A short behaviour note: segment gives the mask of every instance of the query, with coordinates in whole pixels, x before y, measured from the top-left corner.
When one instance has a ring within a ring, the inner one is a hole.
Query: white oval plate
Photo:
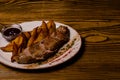
[[[70,41],[64,45],[58,53],[57,52],[55,56],[59,54],[59,56],[52,58],[54,59],[49,60],[42,64],[38,63],[26,64],[19,64],[15,62],[12,63],[11,60],[12,53],[10,52],[2,52],[4,51],[0,50],[0,62],[6,65],[14,68],[23,69],[39,69],[48,68],[54,66],[55,66],[64,62],[68,60],[74,56],[79,50],[81,46],[81,38],[80,36],[74,29],[67,25],[61,23],[55,22],[57,28],[58,27],[61,25],[68,27],[70,31]],[[30,31],[34,28],[41,25],[42,21],[33,21],[29,22],[25,22],[20,24],[22,27],[24,32],[25,31]],[[8,43],[2,36],[0,32],[0,47],[7,45]],[[69,45],[69,49],[68,47]]]

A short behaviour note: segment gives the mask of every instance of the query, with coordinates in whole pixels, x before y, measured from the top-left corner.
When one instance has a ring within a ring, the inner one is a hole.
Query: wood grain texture
[[[75,57],[61,65],[57,66],[53,68],[41,70],[33,70],[29,71],[14,69],[6,66],[2,64],[0,64],[0,80],[120,80],[120,9],[119,4],[120,6],[120,1],[118,0],[66,0],[0,0],[0,23],[8,24],[26,22],[24,21],[45,20],[50,20],[50,19],[69,25],[75,29],[81,35],[83,44],[82,43],[82,47],[79,52]]]

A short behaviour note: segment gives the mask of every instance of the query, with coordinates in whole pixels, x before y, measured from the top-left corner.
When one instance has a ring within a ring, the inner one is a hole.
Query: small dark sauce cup
[[[2,35],[7,41],[11,41],[17,37],[22,31],[22,29],[21,25],[17,24],[14,24],[10,25],[4,25],[4,26],[1,31]]]

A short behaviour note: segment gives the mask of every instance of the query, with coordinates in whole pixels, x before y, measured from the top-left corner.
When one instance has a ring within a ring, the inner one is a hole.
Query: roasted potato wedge
[[[28,32],[23,32],[23,36],[24,34],[25,36],[28,40],[31,36],[30,31],[26,31]]]
[[[23,33],[21,33],[22,38],[23,36],[23,40],[21,44],[21,45],[18,46],[24,48],[22,49],[26,48],[28,40],[27,36]]]
[[[13,54],[11,55],[16,55],[18,52],[18,47],[16,43],[14,41],[13,46]]]
[[[14,42],[17,43],[19,42],[19,37],[18,37],[4,47],[1,47],[1,51],[2,50],[6,52],[10,52],[13,51],[13,44]]]
[[[31,36],[32,36],[36,37],[37,33],[37,27],[35,28],[31,31]]]
[[[18,54],[20,54],[24,49],[23,45],[21,45],[18,49],[17,55]]]
[[[41,31],[38,35],[35,41],[33,42],[35,43],[39,42],[46,37],[44,34],[43,29],[41,29]]]
[[[12,54],[11,61],[14,62],[14,55],[15,57],[18,53],[18,47],[16,43],[14,41],[13,45],[13,49]]]
[[[49,35],[49,30],[47,25],[43,20],[41,27],[39,27],[37,28],[38,34],[38,35],[35,41],[33,42],[35,43],[39,42],[47,36]],[[51,22],[53,23],[49,22],[49,27],[50,25],[49,29],[50,27],[52,32],[55,31],[54,26],[56,28],[53,22]],[[52,28],[51,29],[51,27],[52,27]]]
[[[49,34],[51,34],[56,31],[56,26],[53,20],[51,20],[47,23],[48,31],[49,29]]]
[[[6,52],[12,52],[13,50],[13,45],[11,44],[4,47],[1,47],[0,49]]]
[[[19,41],[18,39],[19,42],[15,42],[18,47],[20,47],[22,44],[24,40],[23,36],[22,35],[18,37]]]
[[[42,26],[38,26],[37,29],[37,34],[39,34],[40,33],[42,28],[40,27]]]
[[[27,47],[31,46],[35,39],[36,39],[37,35],[37,28],[34,28],[32,32],[31,31],[31,36],[28,41],[27,46]]]
[[[6,52],[12,52],[13,50],[13,48],[15,42],[18,47],[22,44],[23,40],[23,37],[21,35],[19,36],[10,43],[5,46],[6,47],[1,47],[1,51],[2,50]]]
[[[35,39],[34,36],[31,36],[29,40],[28,39],[27,47],[31,46]]]
[[[43,31],[44,34],[42,35],[47,36],[49,33],[49,31],[46,23],[43,21],[41,27]]]

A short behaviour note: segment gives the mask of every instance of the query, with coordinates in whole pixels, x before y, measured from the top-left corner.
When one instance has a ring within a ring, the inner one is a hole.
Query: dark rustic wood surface
[[[82,47],[79,52],[75,57],[61,65],[57,66],[56,67],[42,70],[30,70],[30,71],[14,69],[4,65],[0,63],[0,80],[120,80],[120,1],[118,0],[66,0],[0,0],[0,23],[6,24],[19,23],[27,21],[42,20],[53,20],[69,25],[79,32],[78,33],[82,36]]]

